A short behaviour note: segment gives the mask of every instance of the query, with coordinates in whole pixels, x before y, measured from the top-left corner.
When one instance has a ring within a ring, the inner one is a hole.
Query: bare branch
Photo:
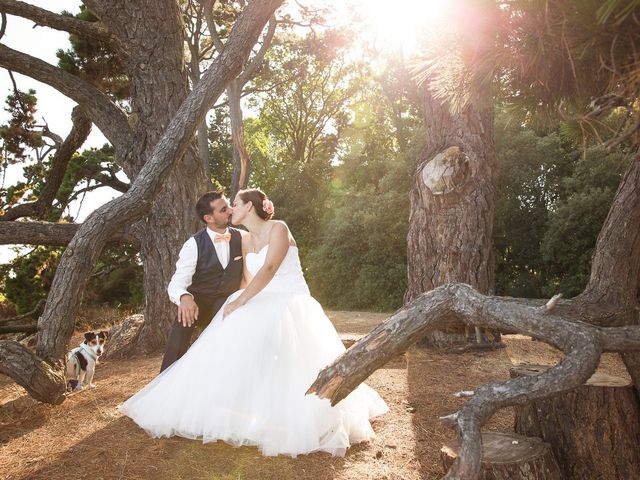
[[[73,17],[59,14],[23,2],[11,0],[0,0],[0,12],[21,17],[32,21],[37,25],[47,26],[54,29],[68,32],[84,38],[97,40],[103,42],[112,43],[116,40],[101,22],[89,22]]]
[[[82,106],[92,120],[105,135],[117,150],[128,150],[132,142],[133,135],[125,114],[103,93],[88,83],[65,71],[30,55],[22,53],[0,44],[0,66],[25,75],[53,87]]]
[[[213,9],[215,5],[216,0],[203,0],[203,8],[208,30],[212,40],[213,44],[218,52],[222,53],[224,49],[224,44],[221,40],[218,34],[215,22],[213,15]]]
[[[238,78],[238,81],[242,86],[252,79],[255,73],[261,65],[267,52],[271,45],[273,39],[277,24],[275,15],[272,15],[269,21],[268,29],[263,39],[262,44],[259,50],[246,67],[242,73]]]
[[[8,325],[0,326],[0,334],[11,333],[28,333],[28,334],[37,332],[37,324],[29,324],[27,325]]]
[[[554,309],[559,301],[562,297],[563,296],[561,293],[553,296],[545,305],[545,310],[550,311]]]
[[[0,40],[4,35],[6,31],[7,21],[7,19],[6,14],[3,12],[1,13],[0,14],[1,19],[0,32]]]
[[[130,185],[127,183],[120,180],[111,173],[113,172],[109,172],[110,174],[108,175],[104,173],[97,173],[91,176],[93,180],[94,180],[102,187],[106,186],[112,188],[117,191],[124,193],[129,189]]]
[[[26,318],[29,318],[34,316],[40,312],[45,303],[45,298],[41,299],[31,311],[24,314],[18,315],[13,317],[7,318],[0,320],[0,325],[4,325],[10,323],[22,320]]]
[[[0,245],[16,244],[23,245],[66,246],[78,231],[80,224],[68,223],[24,222],[0,222]],[[107,244],[110,245],[117,245],[130,244],[139,249],[139,241],[133,236],[124,232],[118,232],[113,235],[110,235]]]

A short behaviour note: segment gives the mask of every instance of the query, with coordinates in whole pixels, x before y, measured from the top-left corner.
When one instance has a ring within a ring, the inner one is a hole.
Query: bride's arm
[[[285,224],[281,222],[277,222],[272,228],[270,235],[266,258],[264,264],[249,283],[241,295],[235,300],[226,305],[224,309],[223,317],[228,315],[236,309],[243,305],[259,292],[270,282],[286,255],[289,248],[289,234],[288,229]]]

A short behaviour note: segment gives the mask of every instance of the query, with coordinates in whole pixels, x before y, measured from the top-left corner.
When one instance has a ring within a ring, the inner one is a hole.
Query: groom
[[[168,293],[172,302],[178,305],[178,316],[171,328],[160,372],[162,372],[178,359],[188,350],[194,327],[205,328],[224,303],[228,296],[240,288],[243,270],[241,230],[229,227],[232,209],[223,193],[219,191],[206,192],[197,202],[196,210],[206,227],[187,240],[180,251],[175,272],[168,286]]]

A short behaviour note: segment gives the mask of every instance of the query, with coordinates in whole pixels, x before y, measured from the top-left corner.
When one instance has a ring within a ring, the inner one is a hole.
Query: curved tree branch
[[[54,29],[68,32],[84,38],[97,40],[103,42],[114,43],[116,40],[106,28],[105,26],[98,22],[89,22],[70,16],[63,15],[46,10],[23,2],[11,0],[0,0],[0,12],[21,17],[32,21],[37,25],[47,26]]]
[[[423,294],[411,302],[373,330],[322,371],[306,393],[315,393],[322,398],[328,398],[333,406],[344,398],[374,371],[409,347],[428,332],[446,327],[449,323],[461,320],[471,325],[523,333],[543,341],[565,352],[566,356],[559,364],[537,377],[522,377],[504,382],[485,385],[472,392],[464,392],[464,396],[471,396],[470,401],[458,412],[443,418],[458,428],[462,442],[460,454],[446,478],[475,479],[480,469],[481,454],[480,429],[497,409],[510,405],[520,404],[535,398],[542,398],[577,387],[586,381],[595,370],[603,351],[640,352],[640,326],[612,327],[601,327],[578,321],[568,315],[558,316],[554,305],[532,306],[509,299],[482,295],[467,284],[448,284]],[[574,305],[577,313],[581,306]]]
[[[269,20],[268,29],[263,39],[262,44],[259,50],[246,67],[238,78],[238,82],[243,85],[250,81],[257,70],[261,65],[267,52],[271,45],[277,25],[276,16],[272,15]]]
[[[42,60],[0,44],[0,66],[13,71],[30,77],[51,86],[80,105],[117,150],[124,151],[128,150],[132,142],[133,135],[125,114],[103,93],[88,83],[73,75]]]
[[[9,209],[0,217],[0,221],[12,221],[24,217],[34,217],[43,220],[51,210],[52,205],[66,172],[68,164],[74,154],[86,140],[91,130],[91,122],[82,112],[79,106],[75,106],[72,112],[73,127],[70,133],[56,151],[51,160],[51,166],[46,178],[46,182],[42,191],[36,201],[17,205]]]
[[[114,175],[110,171],[108,175],[102,172],[97,173],[92,175],[92,179],[96,181],[101,186],[106,186],[112,188],[117,191],[124,193],[129,189],[130,185],[127,183],[120,180]]]

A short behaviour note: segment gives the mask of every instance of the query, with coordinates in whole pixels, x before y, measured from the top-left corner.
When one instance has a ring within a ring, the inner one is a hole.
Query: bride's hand
[[[240,303],[236,301],[238,300],[235,300],[225,305],[223,312],[223,319],[229,315],[238,308],[243,305]]]

